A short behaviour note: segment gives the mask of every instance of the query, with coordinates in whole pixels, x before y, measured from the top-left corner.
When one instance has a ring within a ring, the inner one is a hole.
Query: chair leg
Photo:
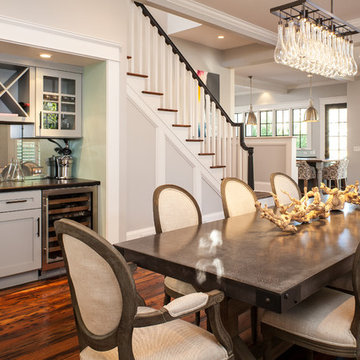
[[[271,334],[267,331],[262,331],[263,335],[263,360],[272,360],[272,338]]]
[[[308,188],[308,181],[306,178],[304,181],[304,189],[305,187]],[[305,193],[305,190],[304,191]]]
[[[165,292],[164,299],[164,305],[166,305],[171,301],[171,297],[166,293]]]
[[[251,309],[251,325],[252,343],[255,344],[256,344],[257,340],[257,332],[258,314],[258,310],[256,306],[252,306]]]
[[[198,327],[200,324],[200,312],[196,312],[195,315],[195,323]]]

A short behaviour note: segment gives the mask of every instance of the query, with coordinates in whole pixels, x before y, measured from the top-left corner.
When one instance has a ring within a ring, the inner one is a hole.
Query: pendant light
[[[318,120],[318,113],[314,106],[313,107],[312,90],[312,74],[308,74],[307,76],[309,77],[310,85],[310,95],[309,106],[306,110],[305,112],[305,116],[304,121],[307,122],[317,122]]]
[[[246,123],[248,125],[257,125],[257,121],[255,113],[253,112],[252,101],[252,76],[249,76],[250,82],[250,109],[247,116]]]

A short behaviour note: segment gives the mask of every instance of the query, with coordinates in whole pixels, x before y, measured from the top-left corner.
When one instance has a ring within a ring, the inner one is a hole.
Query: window
[[[33,162],[39,164],[40,164],[40,150],[36,142],[23,139],[21,140],[17,140],[17,158],[20,162],[24,163],[25,162]]]
[[[277,110],[275,114],[276,114],[276,136],[290,136],[290,111],[288,110]]]
[[[272,110],[268,111],[260,111],[260,136],[272,136],[272,130],[273,114]]]
[[[296,144],[297,149],[301,149],[308,148],[308,140],[307,133],[308,133],[307,129],[308,125],[304,120],[305,113],[306,109],[304,108],[300,108],[302,109],[293,109],[293,133],[292,135],[297,137]]]
[[[337,104],[325,105],[325,159],[342,159],[347,157],[347,106],[346,102],[341,104]]]

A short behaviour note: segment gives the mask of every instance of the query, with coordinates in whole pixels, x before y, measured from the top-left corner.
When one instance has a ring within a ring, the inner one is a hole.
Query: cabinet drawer
[[[22,210],[35,209],[41,207],[41,191],[40,190],[36,191],[28,191],[12,192],[0,193],[0,213],[4,212]]]

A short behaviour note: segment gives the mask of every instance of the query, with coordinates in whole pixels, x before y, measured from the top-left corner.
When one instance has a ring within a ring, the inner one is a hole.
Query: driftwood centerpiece
[[[287,231],[295,233],[297,230],[296,225],[290,224],[294,221],[301,223],[307,223],[316,218],[327,218],[330,214],[330,205],[326,204],[321,201],[321,195],[318,188],[314,187],[309,193],[305,187],[304,192],[304,196],[299,200],[292,197],[287,192],[283,191],[289,198],[291,202],[286,205],[280,204],[277,195],[271,193],[274,199],[275,204],[279,214],[275,214],[273,210],[268,208],[266,204],[262,209],[260,202],[256,202],[255,206],[260,211],[261,217],[269,220],[279,227],[284,231]],[[315,199],[310,204],[308,201],[311,196]]]
[[[348,185],[344,190],[340,190],[337,188],[329,189],[331,188],[326,187],[324,183],[321,183],[320,189],[322,190],[324,194],[328,194],[329,196],[326,202],[330,209],[331,210],[340,210],[344,208],[345,201],[353,204],[360,205],[359,188],[359,181],[356,181],[354,185]]]

